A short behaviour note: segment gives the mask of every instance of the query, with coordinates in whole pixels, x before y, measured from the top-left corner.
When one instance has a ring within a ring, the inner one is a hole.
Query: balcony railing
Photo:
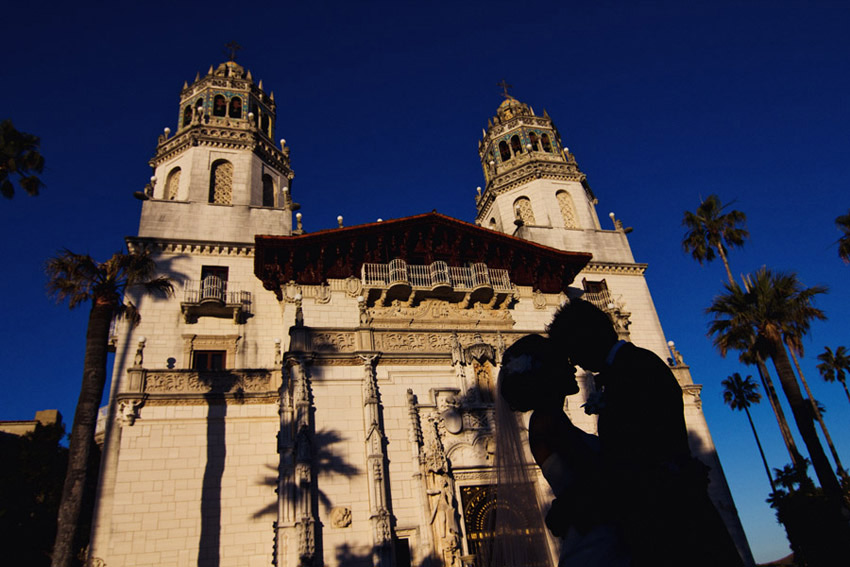
[[[459,291],[473,290],[482,287],[492,287],[495,292],[510,293],[513,289],[507,269],[490,269],[483,263],[477,263],[467,267],[447,266],[445,262],[438,261],[428,265],[408,265],[402,260],[396,259],[388,264],[365,263],[361,272],[363,285],[369,287],[382,287],[397,284],[407,284],[413,288],[430,289],[446,286]]]
[[[608,311],[609,306],[614,302],[608,289],[603,289],[598,291],[586,291],[582,297],[582,298],[604,311]]]
[[[202,315],[220,316],[224,315],[233,316],[235,322],[239,322],[250,312],[251,298],[250,292],[239,289],[233,284],[217,276],[208,276],[201,280],[188,280],[184,286],[184,296],[181,305],[187,321]]]

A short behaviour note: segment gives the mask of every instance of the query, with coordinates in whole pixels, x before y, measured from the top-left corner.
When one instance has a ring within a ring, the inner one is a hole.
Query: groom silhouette
[[[707,495],[707,467],[691,456],[684,416],[682,390],[667,364],[654,353],[619,339],[609,315],[582,299],[573,299],[558,310],[547,331],[557,349],[566,354],[571,363],[596,373],[595,385],[600,394],[594,411],[598,414],[598,430],[607,483],[616,521],[621,525],[631,552],[634,567],[676,565],[737,567],[743,563],[720,517]]]

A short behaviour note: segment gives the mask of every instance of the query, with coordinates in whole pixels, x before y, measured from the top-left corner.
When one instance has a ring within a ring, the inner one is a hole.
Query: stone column
[[[420,529],[416,556],[411,558],[415,562],[422,562],[422,558],[430,558],[433,546],[429,524],[430,519],[428,514],[429,506],[427,492],[428,488],[427,483],[428,476],[424,451],[424,443],[420,416],[417,407],[417,401],[412,389],[407,389],[408,411],[410,422],[410,439],[412,458],[417,467],[413,475],[415,482],[414,486],[421,488],[417,492],[419,503],[419,521]]]
[[[386,475],[387,469],[386,442],[381,415],[380,401],[375,368],[379,354],[375,353],[358,353],[363,363],[364,374],[363,383],[364,429],[366,433],[365,443],[369,494],[370,520],[372,525],[373,541],[372,563],[374,567],[393,567],[394,561],[391,516],[389,509],[389,488]]]

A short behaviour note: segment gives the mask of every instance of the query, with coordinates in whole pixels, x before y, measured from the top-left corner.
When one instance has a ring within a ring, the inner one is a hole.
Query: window
[[[192,109],[191,105],[187,105],[184,109],[183,114],[183,127],[186,127],[190,125],[192,120]]]
[[[269,118],[267,114],[263,114],[263,115],[261,119],[261,128],[264,133],[269,136],[271,136],[270,125],[270,123]]]
[[[217,117],[222,117],[226,116],[227,104],[225,97],[222,95],[217,95],[214,97],[213,108],[213,115]]]
[[[230,100],[229,111],[229,116],[232,118],[238,119],[242,117],[242,100],[239,96],[235,96]]]
[[[542,146],[544,151],[550,153],[552,152],[552,148],[550,140],[550,139],[548,135],[549,134],[543,133],[541,139]]]
[[[567,191],[561,190],[556,193],[556,196],[565,226],[567,228],[578,228],[578,224],[576,216],[574,204],[571,196]]]
[[[503,162],[508,160],[511,158],[511,154],[507,144],[504,140],[499,143],[499,150],[501,159]]]
[[[497,228],[497,223],[495,218],[493,217],[492,216],[489,222],[489,228],[493,230],[496,230]]]
[[[522,149],[520,140],[518,135],[511,136],[511,148],[513,152],[514,156],[518,155],[522,153]]]
[[[226,303],[227,286],[228,276],[228,267],[222,266],[202,266],[201,274],[200,293],[199,299],[202,303],[206,301],[216,301]]]
[[[209,202],[217,204],[231,204],[232,194],[233,165],[229,162],[225,160],[218,160],[212,164],[210,180]]]
[[[226,351],[222,350],[198,350],[193,352],[192,359],[192,369],[203,371],[218,371],[226,368]]]
[[[274,207],[275,195],[274,183],[272,177],[266,173],[262,177],[262,207]]]
[[[538,138],[537,133],[533,131],[529,133],[529,138],[532,148],[533,149],[531,150],[538,151]]]
[[[525,224],[530,225],[534,225],[535,221],[530,201],[527,197],[519,197],[514,203],[514,208],[517,219],[521,220]]]
[[[176,200],[178,193],[179,185],[181,174],[181,168],[176,167],[168,174],[165,187],[164,199],[169,200]]]
[[[605,279],[598,281],[590,281],[584,278],[581,283],[585,291],[583,298],[602,310],[607,311],[608,305],[612,303],[612,299]]]
[[[410,547],[408,538],[397,538],[395,544],[395,551],[396,559],[395,563],[396,567],[411,567],[411,558]]]

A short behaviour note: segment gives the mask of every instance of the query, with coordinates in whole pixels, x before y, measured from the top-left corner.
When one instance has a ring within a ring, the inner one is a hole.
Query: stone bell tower
[[[177,132],[172,136],[168,127],[159,138],[155,155],[149,162],[155,173],[149,185],[138,196],[144,200],[138,236],[234,242],[252,242],[255,234],[287,235],[291,233],[291,213],[293,206],[290,189],[294,174],[290,167],[289,149],[281,139],[279,147],[274,144],[276,106],[273,93],[266,94],[261,81],[255,84],[251,72],[234,61],[228,61],[209,71],[202,79],[199,74],[191,85],[185,83],[181,92]]]
[[[563,144],[558,131],[545,109],[542,116],[536,116],[532,108],[506,93],[495,116],[488,120],[488,127],[479,143],[479,152],[486,185],[476,199],[477,209],[476,224],[562,250],[592,252],[595,261],[618,262],[634,262],[625,233],[615,221],[615,230],[602,230],[596,211],[597,200],[574,156]]]

